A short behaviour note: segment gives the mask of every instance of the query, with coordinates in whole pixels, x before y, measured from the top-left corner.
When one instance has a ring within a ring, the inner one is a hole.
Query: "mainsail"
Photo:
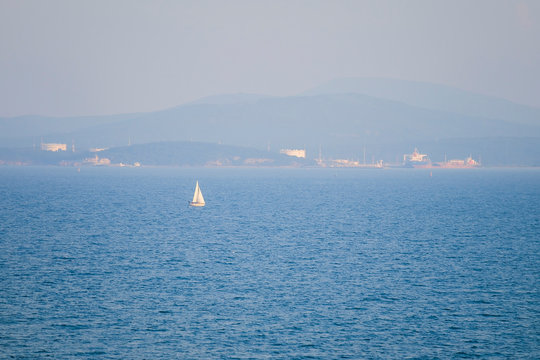
[[[192,202],[189,204],[196,206],[204,206],[205,203],[204,198],[201,191],[197,180],[195,190]]]

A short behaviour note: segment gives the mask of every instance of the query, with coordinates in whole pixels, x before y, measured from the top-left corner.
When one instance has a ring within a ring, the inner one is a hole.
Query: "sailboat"
[[[196,185],[195,191],[194,193],[193,200],[189,202],[189,205],[192,206],[201,207],[205,205],[205,202],[201,191],[197,180]]]

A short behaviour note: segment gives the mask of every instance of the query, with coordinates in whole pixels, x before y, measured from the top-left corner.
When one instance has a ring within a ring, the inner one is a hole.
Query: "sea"
[[[11,359],[474,359],[540,359],[540,169],[397,169],[197,168],[18,167],[0,166],[0,358]],[[207,205],[200,208],[188,207],[198,180]]]

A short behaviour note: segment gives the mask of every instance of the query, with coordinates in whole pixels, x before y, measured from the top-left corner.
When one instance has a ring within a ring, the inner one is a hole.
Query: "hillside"
[[[310,165],[310,161],[251,148],[199,142],[162,142],[118,147],[99,152],[99,156],[109,158],[112,163],[120,163],[131,164],[138,162],[144,165],[159,166],[291,166]]]
[[[391,142],[407,140],[412,142],[447,137],[535,136],[540,134],[539,128],[529,125],[514,124],[504,121],[466,116],[420,108],[397,102],[356,94],[333,94],[325,95],[266,99],[248,103],[187,105],[168,110],[141,115],[135,118],[104,124],[69,132],[48,135],[46,140],[68,142],[72,139],[83,146],[116,146],[127,144],[130,139],[137,143],[164,141],[190,141],[222,142],[229,144],[265,148],[268,142],[279,146],[326,145],[346,144],[351,138],[356,142]]]
[[[307,91],[303,94],[308,96],[324,94],[355,93],[401,102],[418,107],[469,116],[503,120],[513,123],[519,123],[540,126],[540,109],[512,102],[507,100],[474,93],[443,85],[430,83],[380,78],[342,78],[327,82]]]
[[[97,152],[81,151],[65,151],[53,152],[30,148],[0,148],[0,164],[49,165],[66,165],[70,166],[93,165],[91,159],[106,159],[104,164],[117,165],[121,164],[130,165],[137,163],[147,166],[276,166],[298,166],[313,165],[313,162],[308,160],[251,148],[199,142],[162,142],[158,143],[141,144],[129,146],[117,147]]]
[[[507,164],[514,159],[531,159],[540,147],[540,123],[537,118],[539,110],[498,99],[470,93],[440,85],[377,79],[342,79],[322,85],[301,96],[280,97],[246,94],[237,94],[207,97],[195,102],[157,112],[88,118],[47,118],[33,117],[9,119],[0,119],[0,147],[31,147],[42,139],[46,142],[74,143],[77,149],[122,147],[127,145],[166,142],[193,142],[220,143],[233,146],[247,147],[277,153],[280,148],[305,148],[311,159],[318,157],[320,148],[324,157],[341,158],[359,158],[365,147],[370,158],[392,161],[422,144],[433,144],[434,149],[443,144],[448,147],[436,151],[453,156],[463,151],[463,146],[474,151],[475,155],[485,157],[488,148],[494,164]],[[501,141],[512,142],[514,157],[504,156]],[[477,145],[478,139],[482,139],[482,148]]]

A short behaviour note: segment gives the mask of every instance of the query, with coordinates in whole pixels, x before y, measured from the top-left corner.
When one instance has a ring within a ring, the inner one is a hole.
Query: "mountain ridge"
[[[20,127],[11,133],[19,136],[9,136],[9,121],[0,118],[0,147],[29,147],[42,137],[44,142],[75,143],[76,147],[86,149],[94,147],[105,148],[134,144],[174,141],[197,141],[272,150],[276,152],[282,148],[305,148],[309,154],[316,154],[321,146],[329,156],[338,157],[356,156],[366,146],[382,149],[373,156],[385,153],[382,148],[394,148],[393,144],[408,144],[412,148],[417,144],[435,142],[445,139],[458,138],[472,139],[477,138],[519,137],[540,138],[540,123],[527,118],[518,118],[524,113],[528,116],[536,113],[516,112],[516,117],[510,121],[503,116],[491,118],[478,115],[468,115],[448,110],[461,98],[474,102],[469,94],[460,92],[446,103],[446,109],[437,108],[448,92],[440,91],[431,96],[432,102],[425,107],[404,102],[428,101],[421,96],[431,85],[415,83],[422,91],[411,92],[407,98],[400,97],[404,90],[390,88],[387,81],[377,83],[380,91],[386,91],[392,99],[358,93],[358,87],[351,89],[357,92],[345,92],[339,81],[325,92],[294,96],[276,97],[253,94],[232,94],[212,97],[166,109],[149,113],[124,114],[101,117],[95,122],[93,117],[73,118],[73,123],[63,126],[70,118],[30,118],[25,125],[30,127],[26,137]],[[352,87],[358,86],[358,81],[349,79],[346,83]],[[478,105],[483,115],[493,110],[483,110],[484,102]],[[479,112],[474,109],[464,109],[471,113]],[[39,133],[44,128],[51,130],[47,133]],[[32,121],[43,123],[31,126]],[[47,128],[46,123],[56,124]]]
[[[403,102],[415,106],[473,116],[511,120],[516,113],[520,114],[521,122],[525,124],[540,125],[540,109],[529,105],[516,103],[506,99],[473,92],[447,85],[417,81],[382,78],[337,78],[329,81],[302,92],[307,95],[338,93],[356,93]]]

